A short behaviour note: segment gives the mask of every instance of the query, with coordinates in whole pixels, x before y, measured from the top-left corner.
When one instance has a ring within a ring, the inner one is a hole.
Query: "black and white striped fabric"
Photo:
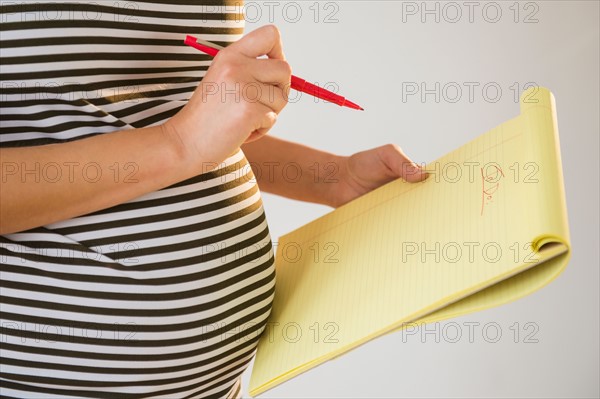
[[[58,223],[0,237],[1,331],[0,395],[7,397],[63,398],[165,398],[234,397],[240,394],[240,375],[248,366],[272,305],[275,280],[272,246],[257,184],[241,150],[210,172],[114,207]],[[59,2],[35,0],[0,3],[1,31],[0,146],[7,147],[42,145],[157,124],[175,114],[185,104],[210,64],[210,58],[182,44],[187,33],[224,46],[242,37],[244,24],[240,1],[208,0]],[[44,168],[22,176],[33,180]],[[74,165],[73,173],[81,173],[87,165]]]

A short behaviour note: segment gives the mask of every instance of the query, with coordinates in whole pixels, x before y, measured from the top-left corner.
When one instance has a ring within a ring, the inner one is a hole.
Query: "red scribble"
[[[486,169],[492,168],[491,173],[485,173],[484,168],[480,168],[481,172],[482,180],[482,194],[481,215],[483,215],[485,205],[489,205],[493,200],[494,195],[498,192],[500,185],[500,180],[505,176],[502,169],[496,165],[488,165]]]

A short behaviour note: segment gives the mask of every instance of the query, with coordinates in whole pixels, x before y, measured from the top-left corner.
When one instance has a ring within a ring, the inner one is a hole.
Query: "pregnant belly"
[[[2,394],[10,396],[111,396],[116,394],[145,397],[151,394],[172,397],[219,395],[226,393],[251,360],[259,337],[265,327],[273,299],[275,276],[272,245],[258,187],[241,150],[214,170],[168,188],[103,211],[25,232],[0,237],[0,258],[2,289]]]

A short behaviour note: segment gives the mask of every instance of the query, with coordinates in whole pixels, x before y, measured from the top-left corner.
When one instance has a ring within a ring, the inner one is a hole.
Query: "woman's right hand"
[[[186,106],[167,122],[161,125],[135,129],[127,129],[58,144],[0,149],[3,173],[0,200],[0,235],[18,232],[108,208],[171,185],[212,169],[232,154],[246,141],[261,137],[272,127],[278,114],[286,104],[291,72],[283,54],[278,30],[273,26],[267,26],[251,33],[217,54],[205,77]],[[59,177],[49,180],[40,175],[47,165],[60,168]],[[97,174],[91,180],[82,171],[85,165],[96,165]],[[237,88],[240,97],[223,90],[233,90]],[[128,174],[124,167],[133,168],[135,175]],[[270,59],[256,59],[262,55],[267,55]],[[68,165],[79,167],[75,173]]]
[[[180,143],[184,155],[205,162],[219,163],[231,155],[245,142],[256,140],[266,134],[275,123],[278,115],[287,103],[291,77],[291,68],[285,60],[279,30],[273,25],[267,25],[250,33],[218,53],[203,79],[186,106],[162,126],[167,133],[173,136]],[[256,59],[266,54],[268,58]]]

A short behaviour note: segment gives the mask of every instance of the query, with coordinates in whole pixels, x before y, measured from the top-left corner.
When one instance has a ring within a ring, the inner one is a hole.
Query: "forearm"
[[[259,140],[244,144],[242,148],[247,158],[251,164],[261,190],[267,192],[283,196],[288,198],[334,206],[334,200],[331,195],[339,181],[340,169],[346,164],[342,161],[345,157],[319,150],[296,143],[290,142],[271,136],[265,136]]]
[[[150,192],[163,188],[201,172],[201,162],[190,160],[174,137],[162,126],[104,134],[72,142],[31,147],[9,148],[0,149],[2,172],[0,203],[0,234],[6,234],[25,230],[96,211],[116,205]]]

